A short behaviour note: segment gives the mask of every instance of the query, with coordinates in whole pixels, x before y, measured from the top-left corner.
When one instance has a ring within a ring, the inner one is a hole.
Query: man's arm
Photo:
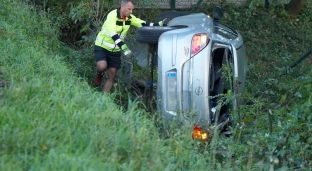
[[[166,26],[167,22],[165,24],[164,20],[156,23],[145,21],[135,17],[134,15],[131,15],[132,19],[131,17],[131,25],[135,26],[136,27],[151,26]]]
[[[131,51],[130,50],[127,46],[121,39],[116,30],[116,17],[114,13],[115,12],[110,12],[112,13],[109,13],[106,20],[103,29],[102,27],[102,31],[107,32],[107,33],[113,40],[117,46],[123,50],[125,55],[131,55]]]
[[[116,17],[114,13],[116,12],[112,12],[110,13],[109,13],[105,22],[104,28],[107,32],[111,38],[112,38],[116,45],[121,49],[124,44],[124,43],[120,38],[120,37],[117,32],[116,29],[116,19],[115,19]]]

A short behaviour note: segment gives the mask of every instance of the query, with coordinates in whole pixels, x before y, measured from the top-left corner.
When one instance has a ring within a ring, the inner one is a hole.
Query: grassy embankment
[[[152,170],[162,170],[175,167],[175,161],[180,162],[176,157],[176,150],[180,145],[172,140],[167,141],[174,146],[164,146],[164,142],[159,139],[157,131],[150,120],[145,119],[143,110],[136,109],[137,103],[130,104],[126,112],[114,103],[110,96],[106,96],[99,92],[93,90],[83,79],[79,78],[63,60],[63,56],[57,55],[61,44],[57,41],[58,30],[46,17],[44,13],[31,11],[23,4],[18,1],[8,1],[1,6],[0,13],[0,54],[1,80],[5,82],[5,87],[0,90],[0,170],[116,170],[120,169],[127,170],[135,170],[152,168]]]

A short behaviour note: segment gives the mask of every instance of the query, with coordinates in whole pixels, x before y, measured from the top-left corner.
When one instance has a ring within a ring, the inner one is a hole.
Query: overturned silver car
[[[247,64],[243,40],[240,34],[228,26],[220,22],[222,15],[222,11],[220,7],[215,7],[212,18],[202,13],[182,15],[174,18],[169,22],[167,27],[162,27],[156,28],[150,27],[137,29],[137,41],[150,44],[152,46],[157,44],[157,65],[158,69],[157,88],[157,100],[158,110],[164,120],[171,121],[175,120],[185,126],[193,126],[193,139],[206,140],[210,138],[216,128],[222,130],[232,122],[230,112],[238,108],[241,102],[237,96],[244,91]]]

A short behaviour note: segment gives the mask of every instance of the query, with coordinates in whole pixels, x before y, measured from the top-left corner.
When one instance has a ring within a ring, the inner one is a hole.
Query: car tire
[[[170,12],[165,12],[160,14],[157,16],[157,20],[158,22],[164,20],[166,18],[170,20],[177,17],[187,15],[191,14],[190,13],[177,11],[168,11]]]
[[[171,26],[173,27],[167,26],[163,27],[157,26],[153,26],[155,27],[142,27],[137,29],[136,32],[136,40],[141,43],[154,44],[158,44],[158,40],[161,34],[167,31],[174,30],[174,29],[183,28],[183,26]],[[165,12],[160,14],[157,18],[157,22],[161,21],[166,18],[170,20],[177,17],[187,15],[189,15],[189,13],[176,11],[171,11],[169,12]]]
[[[167,31],[173,30],[178,28],[174,27],[170,27],[166,26],[163,27],[159,26],[154,26],[152,27],[141,27],[137,29],[136,30],[136,41],[140,42],[141,43],[154,44],[158,44],[158,40],[161,34]]]

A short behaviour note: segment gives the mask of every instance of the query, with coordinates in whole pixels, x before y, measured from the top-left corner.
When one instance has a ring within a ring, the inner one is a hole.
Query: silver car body
[[[244,90],[246,74],[246,60],[244,44],[241,35],[229,27],[214,20],[203,13],[199,13],[173,18],[167,26],[177,27],[181,28],[165,32],[160,37],[158,43],[158,78],[157,85],[158,109],[165,120],[172,120],[176,119],[182,123],[186,124],[191,123],[191,119],[187,116],[186,111],[192,111],[196,114],[192,118],[196,125],[200,125],[200,121],[204,120],[207,125],[211,124],[211,112],[213,108],[211,101],[208,97],[211,96],[210,88],[211,84],[211,79],[212,59],[216,52],[221,49],[224,53],[232,56],[234,65],[234,71],[233,76],[235,93],[236,95]],[[204,47],[195,55],[191,57],[192,45],[192,37],[197,34],[206,34],[209,39],[208,44]],[[233,107],[235,108],[239,105],[239,101],[235,101]]]

